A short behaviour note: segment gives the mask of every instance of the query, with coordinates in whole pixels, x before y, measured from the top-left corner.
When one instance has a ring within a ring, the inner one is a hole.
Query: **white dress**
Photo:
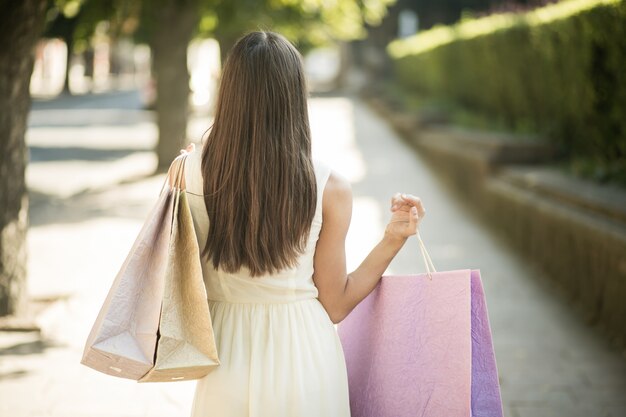
[[[234,274],[214,269],[211,263],[204,258],[203,273],[218,352],[221,363],[216,369],[197,382],[192,408],[192,417],[350,417],[347,373],[344,355],[337,332],[327,313],[317,298],[318,291],[313,282],[313,257],[322,222],[322,194],[331,170],[319,161],[314,161],[319,196],[306,250],[299,260],[298,266],[274,275],[251,278],[244,269]],[[204,247],[207,236],[209,221],[202,195],[201,149],[197,149],[188,156],[185,173],[187,195],[200,248]]]

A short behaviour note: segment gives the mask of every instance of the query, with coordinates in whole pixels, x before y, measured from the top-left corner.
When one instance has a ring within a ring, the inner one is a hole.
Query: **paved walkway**
[[[99,97],[79,98],[51,103],[35,103],[28,135],[32,161],[27,173],[31,194],[31,227],[29,237],[29,293],[36,299],[56,299],[38,317],[43,333],[0,332],[0,414],[14,417],[143,416],[185,416],[189,414],[195,381],[144,385],[100,374],[79,364],[83,344],[113,278],[160,189],[164,177],[147,175],[157,162],[150,151],[156,132],[150,115],[139,109],[136,93],[111,93]],[[314,138],[314,154],[327,160],[352,181],[355,199],[353,220],[348,239],[348,265],[355,268],[382,233],[388,214],[388,200],[395,191],[411,192],[422,198],[428,213],[421,226],[421,234],[437,269],[480,268],[486,292],[507,417],[577,416],[626,416],[626,363],[534,278],[540,274],[484,228],[459,199],[451,195],[422,159],[400,141],[388,126],[357,100],[346,97],[319,97],[311,100],[311,116]],[[425,271],[417,244],[412,240],[392,263],[390,273],[410,273]],[[199,138],[207,120],[194,122],[191,136]]]

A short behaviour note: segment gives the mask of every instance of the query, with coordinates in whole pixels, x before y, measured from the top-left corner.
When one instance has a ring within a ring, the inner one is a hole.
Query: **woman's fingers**
[[[392,212],[400,210],[402,211],[409,212],[412,206],[418,208],[418,215],[420,216],[424,214],[425,212],[423,205],[420,198],[409,194],[396,193],[391,200],[391,210]]]
[[[417,207],[413,206],[410,211],[409,222],[409,230],[411,234],[415,234],[417,232],[417,228],[419,220],[419,216],[418,212]]]
[[[192,141],[185,149],[181,149],[180,152],[180,154],[183,154],[193,152],[195,149],[195,145]]]
[[[391,199],[391,206],[392,216],[388,227],[396,233],[405,237],[417,234],[419,224],[426,211],[424,208],[420,198],[410,194],[396,193]]]
[[[404,202],[413,206],[417,206],[417,205],[421,204],[421,199],[418,197],[414,196],[410,194],[402,194],[401,197]]]
[[[401,197],[401,193],[398,192],[393,195],[391,199],[391,211],[394,211],[398,209],[403,203],[403,201]]]
[[[408,212],[410,208],[410,207],[414,204],[409,201],[407,201],[405,197],[409,195],[401,193],[395,193],[391,200],[391,211],[395,211],[399,209],[401,209]]]
[[[412,195],[410,194],[403,194],[402,197],[403,199],[406,203],[407,204],[412,207],[416,207],[417,211],[418,211],[418,215],[420,218],[424,216],[425,212],[426,212],[424,208],[420,198]]]

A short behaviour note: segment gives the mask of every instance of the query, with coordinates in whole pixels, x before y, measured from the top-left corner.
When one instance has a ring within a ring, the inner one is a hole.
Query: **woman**
[[[392,215],[383,238],[354,272],[346,274],[345,240],[351,217],[352,197],[349,183],[321,162],[312,160],[307,104],[307,89],[301,54],[282,35],[268,31],[256,31],[243,36],[232,48],[223,69],[213,125],[201,152],[189,147],[185,169],[185,186],[203,259],[203,273],[221,365],[196,383],[192,417],[308,417],[346,417],[350,416],[346,368],[342,349],[334,324],[339,322],[374,289],[386,268],[408,238],[415,233],[425,211],[418,197],[398,194],[392,198]]]

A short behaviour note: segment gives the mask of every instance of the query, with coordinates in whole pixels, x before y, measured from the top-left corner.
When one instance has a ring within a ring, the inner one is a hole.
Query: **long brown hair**
[[[251,276],[259,276],[295,266],[298,256],[305,250],[316,206],[317,190],[315,174],[311,156],[311,138],[307,105],[308,93],[301,54],[288,40],[278,33],[267,31],[254,31],[242,36],[232,48],[223,67],[216,104],[214,121],[202,153],[203,194],[210,222],[206,244],[202,254],[210,259],[214,267],[232,273],[246,266]]]

